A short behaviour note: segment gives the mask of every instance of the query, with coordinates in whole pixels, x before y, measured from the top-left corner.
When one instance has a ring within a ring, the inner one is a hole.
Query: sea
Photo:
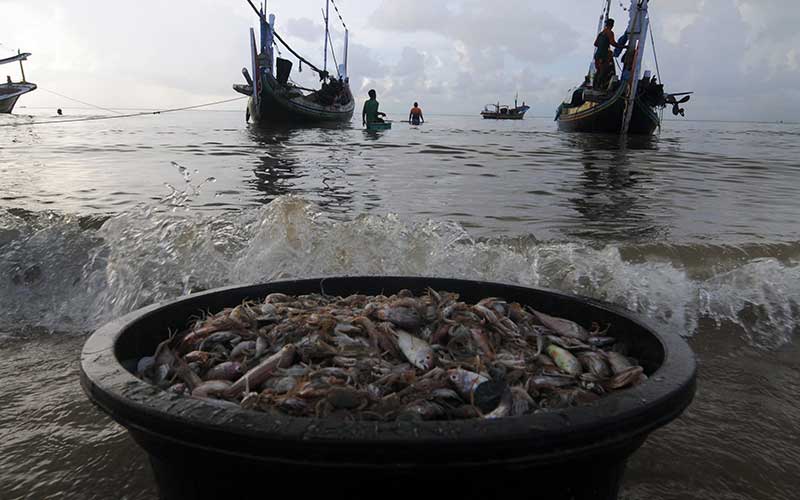
[[[84,121],[92,112],[17,109],[16,115],[0,116],[0,498],[156,499],[157,493],[146,456],[122,428],[91,404],[79,386],[79,356],[84,342],[98,326],[145,305],[216,287],[297,278],[343,275],[410,275],[467,278],[555,289],[615,303],[649,318],[664,334],[684,337],[697,356],[698,386],[694,401],[681,417],[653,433],[628,462],[621,500],[795,500],[800,490],[800,223],[800,124],[666,121],[657,136],[628,138],[559,132],[546,108],[522,121],[492,121],[470,116],[428,114],[422,127],[396,121],[389,131],[366,132],[356,123],[324,127],[258,129],[245,123],[244,107],[229,111],[197,111]]]

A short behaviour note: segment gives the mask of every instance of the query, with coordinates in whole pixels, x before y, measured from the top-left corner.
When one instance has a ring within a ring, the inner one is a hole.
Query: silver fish
[[[489,380],[487,377],[470,371],[458,368],[448,370],[448,378],[456,390],[465,398],[470,399],[476,387],[481,384]]]
[[[402,330],[395,330],[393,333],[397,339],[399,347],[403,354],[410,363],[419,369],[427,371],[433,367],[434,361],[434,352],[430,345],[425,341]]]
[[[550,316],[544,313],[539,312],[531,308],[531,312],[536,316],[538,320],[548,328],[557,333],[558,335],[575,338],[585,342],[590,336],[586,329],[574,322],[566,319]]]

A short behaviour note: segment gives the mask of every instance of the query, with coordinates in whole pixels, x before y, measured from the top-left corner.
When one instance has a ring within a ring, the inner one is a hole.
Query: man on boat
[[[422,111],[417,102],[415,102],[411,110],[409,116],[409,122],[413,125],[420,125],[420,123],[424,123],[424,119]]]
[[[625,48],[625,46],[616,41],[613,29],[615,22],[610,18],[606,20],[604,29],[598,35],[595,41],[594,45],[597,49],[595,53],[595,66],[597,73],[595,80],[595,88],[601,88],[613,66],[613,55],[610,50],[611,46],[618,48]]]
[[[384,120],[380,117],[387,116],[383,113],[378,111],[379,104],[376,98],[376,91],[372,88],[368,93],[370,99],[365,102],[362,113],[362,123],[365,127],[369,123],[382,123]]]

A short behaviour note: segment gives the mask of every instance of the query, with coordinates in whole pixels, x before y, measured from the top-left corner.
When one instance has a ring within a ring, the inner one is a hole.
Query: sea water
[[[144,305],[219,286],[308,277],[365,274],[459,277],[545,287],[610,301],[648,316],[665,334],[684,336],[698,355],[699,377],[696,399],[681,418],[653,434],[629,462],[621,499],[795,499],[800,471],[798,319],[800,296],[800,125],[785,124],[666,121],[658,136],[620,141],[618,137],[560,133],[550,117],[527,116],[524,121],[496,122],[473,116],[430,115],[420,128],[397,122],[391,131],[367,132],[356,126],[257,129],[246,125],[241,111],[197,112],[53,125],[44,113],[0,117],[0,498],[154,498],[156,493],[146,457],[124,431],[90,404],[79,387],[79,353],[88,333],[103,323]]]

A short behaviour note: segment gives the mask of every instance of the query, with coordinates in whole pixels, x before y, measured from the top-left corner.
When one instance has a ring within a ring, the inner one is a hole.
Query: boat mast
[[[327,58],[328,48],[329,26],[329,14],[330,0],[326,0],[325,19],[325,30],[324,51],[323,68],[323,72],[327,72]]]
[[[22,83],[26,83],[26,79],[23,64],[23,58],[20,58],[19,62],[22,76]],[[21,50],[18,49],[18,56],[21,56]]]
[[[636,98],[649,25],[648,4],[650,0],[631,0],[630,12],[630,20],[628,28],[629,39],[628,44],[628,51],[633,50],[634,61],[631,68],[627,75],[627,79],[623,83],[627,88],[622,126],[620,131],[621,135],[627,135],[635,104]],[[623,63],[623,76],[626,68],[627,51]]]
[[[348,60],[349,30],[345,28],[344,49],[344,58],[343,65],[342,78],[346,80],[348,79]]]
[[[268,23],[265,17],[267,2],[265,0],[262,6],[260,20],[261,18],[261,41],[262,45],[261,49],[264,66],[267,73],[271,75],[274,73],[274,52],[273,54],[274,41],[275,15],[270,13]]]

